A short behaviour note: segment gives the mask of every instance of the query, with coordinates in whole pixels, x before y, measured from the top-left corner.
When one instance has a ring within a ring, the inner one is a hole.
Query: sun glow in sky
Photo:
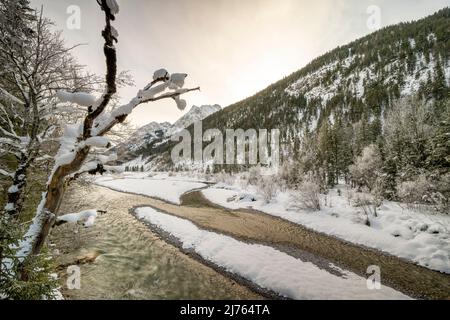
[[[124,88],[119,91],[124,103],[134,96],[137,91],[149,82],[154,70],[164,67],[170,72],[184,72],[189,74],[187,86],[201,86],[201,91],[185,95],[189,109],[191,105],[218,104],[224,107],[254,94],[265,87],[299,69],[316,57],[332,49],[372,32],[367,26],[368,6],[375,5],[380,8],[380,27],[424,17],[450,4],[450,0],[370,0],[181,0],[117,0],[121,8],[114,25],[119,32],[119,42],[117,46],[119,70],[129,70],[137,85],[132,88]],[[68,45],[79,43],[88,44],[75,50],[74,55],[90,70],[100,74],[104,73],[101,32],[104,20],[102,14],[95,0],[31,0],[32,5],[44,8],[44,15],[55,21],[57,29],[61,29]],[[171,100],[138,106],[130,117],[133,124],[143,125],[153,121],[176,121],[182,114]],[[81,28],[73,30],[67,28],[67,8],[71,5],[78,5],[81,10]]]

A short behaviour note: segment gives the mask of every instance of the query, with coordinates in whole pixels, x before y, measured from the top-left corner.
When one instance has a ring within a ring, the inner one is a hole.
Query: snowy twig
[[[0,175],[5,176],[11,178],[15,177],[14,176],[14,174],[5,170],[1,169],[0,170]]]

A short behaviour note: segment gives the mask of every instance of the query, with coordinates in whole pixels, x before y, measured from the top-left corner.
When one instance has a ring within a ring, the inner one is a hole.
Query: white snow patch
[[[307,227],[313,230],[334,236],[353,243],[380,250],[411,261],[428,268],[450,274],[450,216],[413,211],[408,209],[396,202],[384,201],[381,207],[377,209],[377,217],[369,216],[370,227],[363,223],[365,217],[361,209],[350,204],[347,195],[348,191],[345,186],[339,186],[335,189],[331,190],[327,196],[321,194],[322,210],[317,212],[310,212],[303,210],[293,210],[291,206],[290,191],[280,192],[270,203],[266,203],[258,194],[256,187],[250,185],[244,189],[237,185],[225,186],[218,185],[201,191],[205,197],[212,202],[231,209],[252,208],[287,220]],[[240,194],[253,194],[257,201],[251,202],[238,200]],[[324,205],[325,197],[328,205]],[[341,196],[337,195],[340,188]]]
[[[108,145],[110,142],[108,138],[107,137],[99,136],[94,136],[96,137],[91,137],[87,139],[86,138],[85,145],[96,147],[100,147],[99,148],[108,146]]]
[[[19,189],[17,185],[13,185],[9,187],[8,192],[9,193],[16,193],[20,190]]]
[[[206,186],[206,184],[197,182],[173,179],[171,177],[163,176],[151,176],[147,173],[137,174],[127,172],[122,175],[114,177],[110,175],[95,179],[95,183],[101,186],[108,187],[115,190],[120,191],[133,193],[162,199],[176,204],[180,204],[180,196],[191,190],[202,188]]]
[[[229,272],[236,274],[253,282],[261,287],[269,289],[278,293],[283,296],[295,299],[409,299],[406,295],[385,286],[378,290],[369,290],[365,279],[351,272],[339,269],[344,275],[340,277],[319,268],[312,263],[302,261],[268,246],[246,243],[227,236],[200,229],[190,221],[159,212],[151,208],[137,208],[136,213],[137,217],[164,230],[180,240],[184,249],[192,249],[206,260],[222,267]]]

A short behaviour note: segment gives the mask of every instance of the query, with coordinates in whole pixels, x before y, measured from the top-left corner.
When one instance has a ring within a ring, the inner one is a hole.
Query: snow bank
[[[269,289],[289,298],[298,299],[408,299],[408,297],[386,286],[382,286],[380,290],[369,290],[365,279],[355,274],[330,265],[345,276],[340,277],[321,269],[309,262],[304,262],[268,246],[244,243],[233,238],[200,229],[189,221],[159,212],[151,208],[138,208],[136,211],[137,217],[169,233],[181,241],[184,249],[192,249],[205,259],[227,270],[253,282],[261,287]]]
[[[206,186],[204,183],[172,179],[163,175],[149,177],[147,173],[134,174],[130,173],[126,173],[118,178],[114,178],[111,176],[106,176],[95,180],[95,183],[101,186],[105,186],[118,191],[128,192],[162,199],[176,204],[180,204],[180,196],[191,190],[202,188]]]
[[[450,274],[450,216],[427,214],[409,210],[401,207],[399,203],[385,201],[377,211],[377,217],[369,216],[370,226],[365,225],[361,217],[365,218],[361,209],[350,204],[347,196],[345,187],[341,186],[331,191],[327,196],[327,206],[322,204],[322,210],[318,212],[298,211],[290,209],[289,191],[279,193],[276,198],[267,204],[259,197],[256,189],[252,186],[243,189],[236,185],[230,186],[219,185],[202,191],[205,197],[212,202],[231,209],[245,208],[249,207],[287,220],[307,227],[313,230],[334,236],[353,243],[377,249],[414,262],[428,268]],[[248,201],[250,193],[256,201]],[[337,195],[340,187],[342,196]],[[323,204],[326,196],[321,195]]]

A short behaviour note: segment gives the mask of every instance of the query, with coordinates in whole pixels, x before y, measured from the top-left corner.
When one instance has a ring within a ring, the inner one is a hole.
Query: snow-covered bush
[[[369,218],[372,217],[377,217],[377,209],[380,204],[375,198],[367,194],[358,194],[355,198],[354,202],[354,206],[359,208],[363,211],[361,213],[364,215],[365,219],[365,224],[369,226],[370,226],[370,222]]]
[[[280,182],[280,186],[284,188],[288,188],[295,187],[295,186],[298,182],[299,178],[299,172],[300,168],[299,167],[299,163],[291,161],[285,161],[280,167],[278,171],[278,178]]]
[[[260,166],[253,166],[255,167],[251,167],[248,174],[248,183],[252,185],[257,185],[260,181],[259,182],[261,175],[261,170]]]
[[[222,183],[228,185],[233,185],[235,181],[235,177],[231,175],[231,174],[224,171],[220,172],[215,175],[215,179],[217,183]]]
[[[363,151],[361,156],[357,157],[355,164],[351,165],[349,169],[350,174],[353,181],[359,188],[366,187],[370,190],[374,190],[377,180],[381,174],[381,170],[382,162],[378,148],[376,145],[373,144],[366,147]]]
[[[400,200],[406,204],[411,209],[415,208],[425,201],[424,196],[429,192],[429,186],[427,181],[424,176],[419,176],[418,178],[410,181],[405,181],[400,183],[397,187],[397,194]]]
[[[274,178],[271,176],[260,176],[258,179],[257,183],[257,187],[258,193],[263,199],[266,203],[268,203],[272,201],[276,196],[278,192],[278,184],[274,182]]]
[[[436,210],[442,213],[450,214],[450,171],[448,174],[440,175],[435,184],[437,189],[430,195],[431,200],[432,200]]]
[[[349,206],[352,202],[354,197],[354,190],[348,187],[347,186],[346,195]]]
[[[448,194],[450,189],[450,174],[445,175],[441,178],[435,181],[431,181],[426,175],[422,174],[410,180],[399,183],[397,187],[397,194],[400,200],[406,204],[409,209],[420,209],[425,205],[431,205],[437,212],[449,213],[449,198]]]
[[[320,186],[316,179],[314,179],[312,175],[310,175],[305,179],[297,186],[295,191],[291,193],[290,198],[290,207],[294,209],[317,211],[321,210],[320,197]]]

